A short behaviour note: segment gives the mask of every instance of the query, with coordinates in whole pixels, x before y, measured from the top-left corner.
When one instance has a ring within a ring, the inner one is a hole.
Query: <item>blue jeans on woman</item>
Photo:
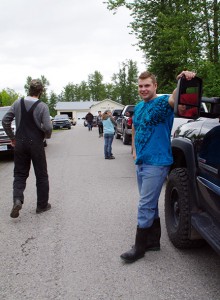
[[[112,155],[112,144],[114,136],[113,132],[112,134],[108,133],[105,133],[104,136],[104,153],[105,159],[107,159],[111,157]]]
[[[152,226],[153,221],[159,217],[158,202],[162,187],[165,180],[169,171],[170,166],[158,166],[143,164],[136,166],[137,180],[140,198],[138,208],[138,226],[141,228],[147,228]]]

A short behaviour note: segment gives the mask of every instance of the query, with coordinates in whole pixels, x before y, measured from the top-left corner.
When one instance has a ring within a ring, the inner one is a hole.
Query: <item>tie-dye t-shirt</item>
[[[168,103],[169,95],[163,95],[146,102],[142,101],[135,106],[133,121],[135,132],[136,162],[135,160],[136,165],[145,164],[160,166],[166,166],[171,165],[173,161],[170,139],[174,116],[173,109]]]

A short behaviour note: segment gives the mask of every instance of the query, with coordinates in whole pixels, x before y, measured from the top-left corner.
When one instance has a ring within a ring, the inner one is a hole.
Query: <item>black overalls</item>
[[[26,110],[24,102],[24,99],[21,99],[21,117],[20,124],[16,132],[15,140],[16,140],[14,155],[14,172],[13,195],[13,200],[19,199],[23,204],[24,198],[24,192],[26,185],[26,181],[29,175],[30,166],[32,161],[35,173],[36,178],[37,196],[37,207],[41,208],[45,208],[47,206],[49,195],[49,185],[46,160],[44,147],[43,143],[44,137],[44,132],[38,128],[34,120],[33,112],[36,107],[40,102],[40,99],[34,103],[29,111]]]

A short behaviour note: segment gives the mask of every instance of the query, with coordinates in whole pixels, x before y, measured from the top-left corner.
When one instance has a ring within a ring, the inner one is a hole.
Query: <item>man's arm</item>
[[[11,110],[10,108],[9,110],[4,116],[2,120],[2,125],[6,133],[12,141],[13,140],[15,139],[15,135],[12,129],[11,124],[15,117],[12,111]]]
[[[42,124],[42,128],[44,132],[46,140],[47,138],[48,140],[51,136],[52,132],[52,123],[50,119],[50,115],[48,106],[45,105],[43,112]]]
[[[117,127],[117,124],[115,120],[111,115],[110,117],[111,121],[115,127],[116,125]]]
[[[134,161],[136,158],[136,151],[134,139],[135,139],[135,129],[133,123],[132,125],[132,153]]]
[[[185,76],[186,80],[190,80],[196,76],[196,73],[195,72],[187,71],[182,71],[181,73],[177,75],[177,79],[178,81],[181,77]],[[176,88],[170,96],[168,101],[170,105],[173,109],[174,106],[174,104],[176,97]]]

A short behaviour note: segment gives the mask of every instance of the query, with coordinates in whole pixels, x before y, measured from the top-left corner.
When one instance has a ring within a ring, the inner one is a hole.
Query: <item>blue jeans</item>
[[[92,122],[88,122],[88,129],[89,131],[92,130],[93,125]]]
[[[109,158],[112,154],[112,144],[114,136],[114,134],[106,133],[108,134],[104,134],[104,154],[105,158]]]
[[[141,228],[147,228],[152,226],[153,221],[159,217],[158,202],[162,187],[165,180],[169,171],[170,166],[157,166],[142,164],[136,166],[137,180],[140,198],[138,208],[138,226]]]

